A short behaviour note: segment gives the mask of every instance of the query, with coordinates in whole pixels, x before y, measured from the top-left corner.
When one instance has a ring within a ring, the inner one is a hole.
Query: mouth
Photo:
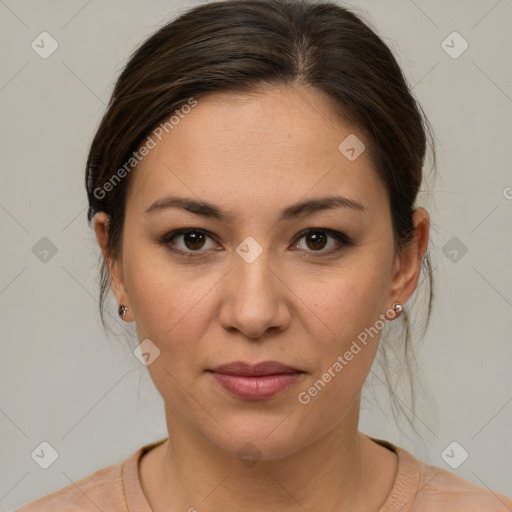
[[[254,400],[259,400],[269,398],[281,393],[295,384],[305,372],[291,366],[274,361],[266,361],[253,365],[239,361],[219,366],[208,370],[216,382],[220,384],[226,391],[233,395],[243,399]]]

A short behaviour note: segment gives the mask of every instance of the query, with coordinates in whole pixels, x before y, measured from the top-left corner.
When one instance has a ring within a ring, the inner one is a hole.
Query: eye
[[[163,236],[159,243],[182,256],[189,257],[201,257],[209,250],[218,250],[219,247],[209,233],[199,228],[184,228],[169,233]],[[293,247],[309,253],[320,253],[319,255],[326,255],[337,252],[343,247],[353,245],[350,239],[343,233],[329,229],[323,228],[309,228],[298,235],[295,240]],[[298,241],[305,238],[306,249],[304,249]],[[329,239],[335,239],[331,242],[329,245]]]
[[[206,231],[196,228],[187,228],[174,231],[165,235],[160,242],[163,245],[167,246],[172,250],[186,256],[196,256],[192,253],[204,252],[209,249],[215,249],[218,247]],[[212,241],[208,247],[208,240]]]
[[[348,246],[353,245],[351,241],[344,233],[324,228],[311,228],[299,234],[297,240],[305,239],[306,252],[318,252],[322,254],[328,254],[336,252],[344,246]],[[303,250],[300,246],[302,244],[295,242],[294,247]],[[335,241],[329,245],[329,238],[333,238]],[[327,246],[328,250],[324,250]]]

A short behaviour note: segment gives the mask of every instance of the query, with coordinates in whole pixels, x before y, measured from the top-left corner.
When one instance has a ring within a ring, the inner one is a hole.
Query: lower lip
[[[269,398],[276,395],[292,386],[300,377],[303,373],[290,373],[260,376],[244,376],[212,372],[213,377],[229,392],[238,397],[252,400]]]

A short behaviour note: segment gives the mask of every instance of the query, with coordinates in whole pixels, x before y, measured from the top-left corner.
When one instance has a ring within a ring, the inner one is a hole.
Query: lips
[[[305,372],[293,367],[274,361],[266,361],[253,365],[243,362],[235,362],[219,366],[212,370],[209,370],[215,381],[221,385],[224,390],[237,397],[248,400],[256,400],[267,399],[285,391],[296,383]]]
[[[256,376],[275,375],[291,373],[303,373],[300,369],[274,361],[264,361],[254,365],[244,362],[238,361],[219,366],[210,371],[231,375],[248,376]]]

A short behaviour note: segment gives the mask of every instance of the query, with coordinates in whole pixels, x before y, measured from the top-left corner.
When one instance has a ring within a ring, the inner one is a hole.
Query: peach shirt
[[[512,499],[469,482],[451,472],[428,464],[417,459],[407,451],[386,441],[366,436],[398,454],[398,470],[392,490],[379,512],[512,512]],[[139,482],[138,463],[143,453],[166,440],[159,441],[143,446],[124,461],[101,469],[73,484],[38,499],[21,508],[16,512],[99,512],[152,512]]]

